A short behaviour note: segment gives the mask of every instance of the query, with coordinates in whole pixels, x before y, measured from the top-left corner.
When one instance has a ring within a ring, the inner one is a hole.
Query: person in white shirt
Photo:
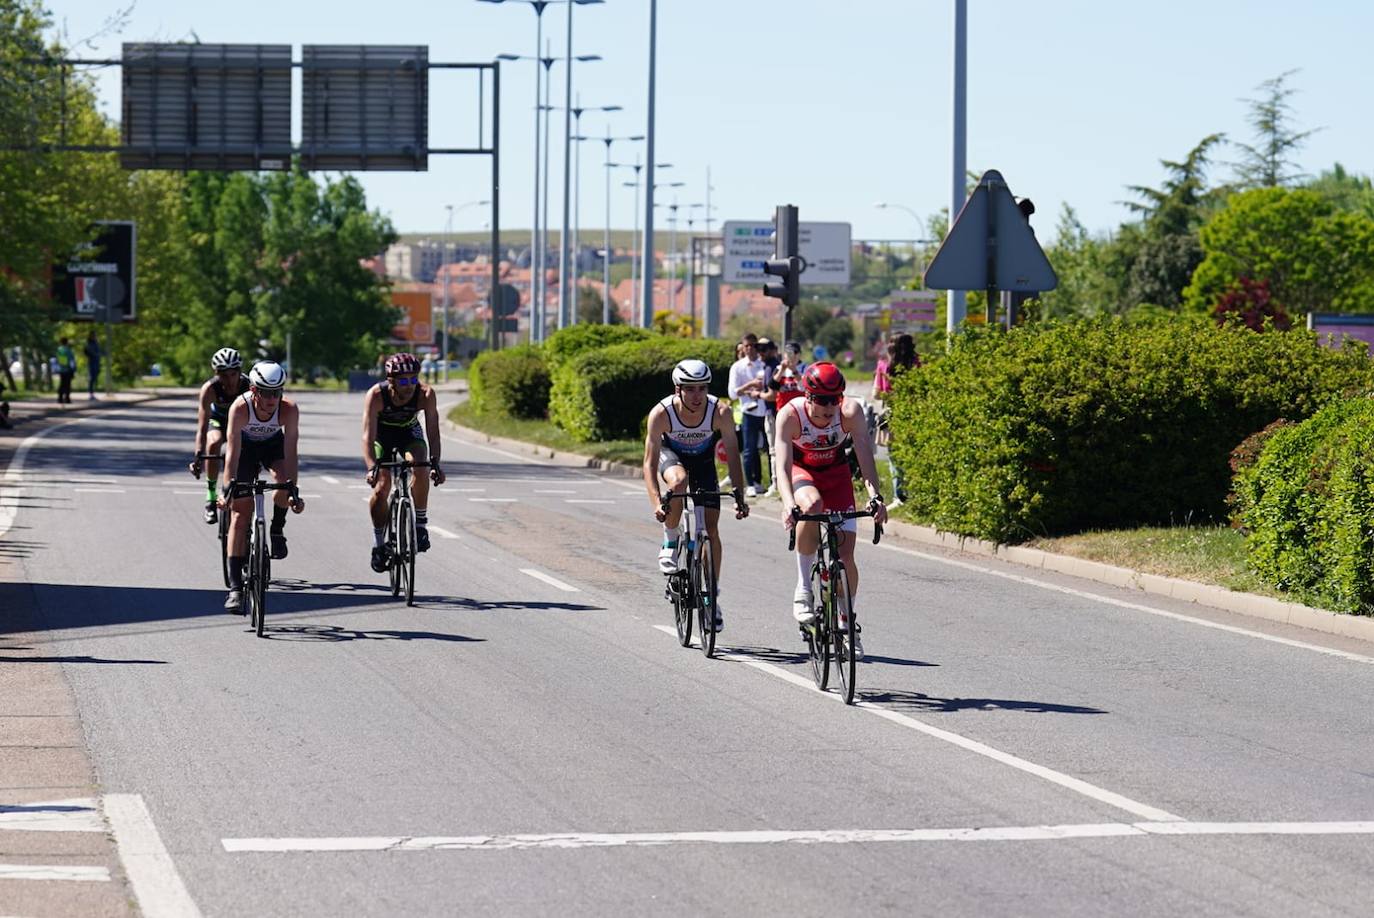
[[[745,497],[757,497],[761,491],[761,465],[759,455],[759,441],[765,427],[766,405],[763,397],[767,386],[767,368],[759,353],[757,336],[749,332],[740,341],[745,354],[732,365],[727,390],[730,397],[739,400],[743,413],[741,428],[743,443],[743,462],[746,482]]]

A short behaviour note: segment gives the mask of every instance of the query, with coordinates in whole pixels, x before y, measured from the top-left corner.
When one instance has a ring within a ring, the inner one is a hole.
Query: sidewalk
[[[1001,545],[899,520],[890,520],[886,528],[887,535],[972,556],[991,557],[1025,566],[1202,605],[1238,614],[1336,635],[1374,642],[1374,618],[1337,613],[1296,603],[1187,580],[1156,575],[1038,549]],[[494,436],[460,426],[444,418],[443,425],[465,437],[566,465],[576,465],[636,478],[643,474],[639,467],[556,450],[523,441]]]
[[[124,916],[137,914],[109,827],[100,809],[100,789],[86,753],[84,735],[63,667],[64,658],[56,655],[38,621],[35,594],[25,575],[23,557],[42,547],[21,521],[11,530],[12,517],[0,520],[7,532],[0,532],[0,914],[32,916]],[[10,467],[16,452],[29,437],[70,420],[151,400],[155,394],[129,391],[93,401],[83,399],[61,407],[50,401],[13,404],[14,430],[0,430],[0,517],[5,517],[5,499],[20,491],[18,470]]]

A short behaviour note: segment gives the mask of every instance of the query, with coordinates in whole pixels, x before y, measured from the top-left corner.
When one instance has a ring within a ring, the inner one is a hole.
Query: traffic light
[[[774,221],[775,229],[775,247],[774,258],[764,261],[764,273],[783,279],[781,284],[764,284],[763,291],[766,296],[780,299],[789,310],[800,303],[800,277],[804,264],[799,255],[799,227],[798,208],[792,205],[781,205],[776,208]]]

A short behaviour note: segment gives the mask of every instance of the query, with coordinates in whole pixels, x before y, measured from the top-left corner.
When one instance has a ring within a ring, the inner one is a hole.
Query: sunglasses
[[[410,385],[417,385],[420,381],[419,376],[405,377],[401,377],[392,377],[393,382],[397,385],[401,386]]]
[[[809,395],[808,398],[812,403],[822,406],[833,406],[840,403],[842,396]]]

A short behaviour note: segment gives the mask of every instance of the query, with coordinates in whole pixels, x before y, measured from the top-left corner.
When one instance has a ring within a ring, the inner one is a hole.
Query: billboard
[[[1317,332],[1319,341],[1326,346],[1340,348],[1345,337],[1362,341],[1369,345],[1374,353],[1374,314],[1351,314],[1309,313],[1307,327]]]
[[[829,223],[800,221],[799,226],[799,252],[806,264],[799,278],[802,285],[829,285],[848,286],[850,282],[851,252],[851,225],[847,223]],[[763,271],[763,263],[774,255],[773,221],[726,221],[722,231],[724,254],[722,275],[724,282],[734,284],[761,284],[770,282]]]
[[[400,341],[411,343],[432,343],[433,337],[432,304],[431,295],[428,291],[392,291],[391,300],[393,306],[402,310],[401,316],[392,331],[392,337]]]
[[[65,306],[68,312],[67,319],[80,321],[106,321],[106,310],[112,310],[109,321],[134,321],[136,317],[136,281],[135,277],[136,225],[128,221],[99,221],[91,226],[95,241],[76,252],[66,263],[55,266],[51,293],[54,301]]]

